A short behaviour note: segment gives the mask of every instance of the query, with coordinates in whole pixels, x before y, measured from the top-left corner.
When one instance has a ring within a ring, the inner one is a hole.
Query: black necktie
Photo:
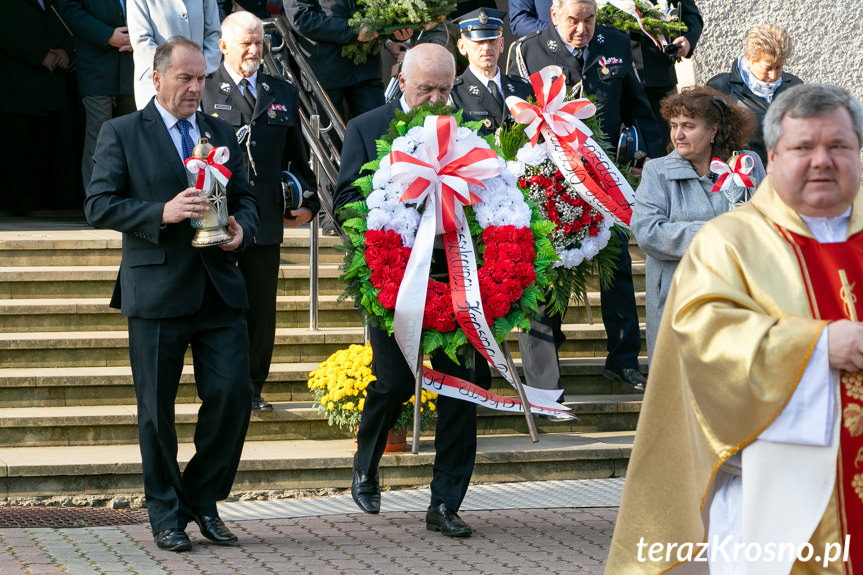
[[[504,101],[497,84],[494,80],[490,80],[488,85],[491,94],[498,108],[498,111],[502,110],[504,106]]]
[[[239,85],[243,88],[243,96],[245,100],[250,107],[251,111],[254,112],[256,103],[256,100],[254,96],[251,91],[250,84],[248,80],[244,78],[240,81]]]
[[[578,63],[578,72],[582,74],[584,67],[584,58],[583,56],[584,48],[576,48],[575,55],[576,60]]]

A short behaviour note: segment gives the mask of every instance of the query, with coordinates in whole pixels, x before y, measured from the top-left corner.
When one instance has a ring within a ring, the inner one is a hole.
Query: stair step
[[[40,332],[0,333],[0,368],[98,366],[119,366],[128,364],[128,336],[126,331],[82,331],[78,332]],[[272,361],[276,363],[321,362],[335,352],[352,344],[363,344],[363,329],[359,327],[337,327],[311,331],[301,328],[277,328]],[[606,336],[602,324],[564,324],[563,331],[568,340],[560,347],[560,357],[604,357],[606,353]],[[507,338],[514,356],[518,358],[517,345],[517,334],[513,332]],[[191,352],[187,352],[186,363],[191,363]],[[642,353],[647,350],[642,340]]]
[[[42,266],[40,267],[0,267],[0,299],[67,298],[111,298],[118,272],[118,266]],[[294,264],[281,264],[278,285],[278,295],[307,295],[309,291],[309,268],[307,264]],[[340,295],[344,290],[344,284],[339,278],[341,274],[337,263],[320,264],[318,290],[319,295]]]
[[[130,366],[111,367],[33,367],[0,369],[0,408],[25,407],[51,407],[85,405],[118,405],[134,403],[135,399]],[[565,358],[560,361],[561,381],[567,397],[588,394],[634,394],[632,388],[601,377],[604,358]],[[264,395],[268,400],[277,402],[312,401],[314,397],[307,387],[308,374],[318,367],[316,363],[276,363],[271,366],[269,378],[264,388]],[[177,396],[177,403],[193,403],[197,401],[192,366],[186,365],[183,370]],[[500,393],[508,389],[508,384],[495,374],[492,386]],[[516,359],[516,365],[523,377],[520,360]],[[646,359],[641,367],[646,368]]]
[[[28,231],[0,232],[0,249],[3,253],[4,266],[66,266],[70,265],[85,266],[119,266],[121,259],[122,234],[112,230],[83,229],[79,230]],[[285,229],[281,253],[281,262],[308,265],[310,240],[308,227],[295,229]],[[342,243],[338,237],[318,235],[320,263],[340,264],[343,260],[343,255],[332,248]]]
[[[472,479],[474,483],[619,477],[624,475],[634,437],[633,431],[542,433],[538,443],[532,443],[527,435],[479,436],[476,464]],[[8,448],[0,449],[0,497],[11,498],[69,495],[141,494],[143,490],[139,447],[131,443],[106,446],[59,446]],[[350,439],[306,440],[252,441],[245,444],[238,472],[233,485],[233,492],[253,491],[348,488],[352,478],[351,466],[356,443]],[[421,438],[419,455],[408,452],[384,455],[380,469],[380,480],[383,487],[416,487],[428,484],[432,476],[433,442],[431,438]],[[193,444],[181,443],[177,456],[184,467],[194,452]]]
[[[0,409],[0,447],[125,444],[137,442],[137,406],[131,405],[11,408]],[[273,411],[252,413],[246,441],[275,440],[329,439],[352,437],[355,432],[328,425],[326,418],[311,402],[275,403]],[[545,431],[581,431],[586,432],[634,429],[641,403],[641,396],[585,395],[565,404],[581,419],[570,423],[553,423],[543,419],[536,420],[538,429]],[[523,415],[478,408],[478,428],[480,433],[488,435],[499,434],[526,433],[527,429]],[[177,404],[175,411],[175,424],[180,443],[193,441],[199,404]],[[432,435],[433,429],[426,429],[423,435]]]

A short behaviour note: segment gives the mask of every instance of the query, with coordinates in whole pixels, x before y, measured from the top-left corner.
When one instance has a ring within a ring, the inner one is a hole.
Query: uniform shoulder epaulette
[[[454,87],[460,84],[464,81],[462,76],[457,76],[459,77],[456,77],[453,83],[453,87]]]
[[[505,75],[505,76],[508,80],[516,82],[519,82],[529,86],[531,85],[530,81],[528,79],[518,75],[510,74]]]

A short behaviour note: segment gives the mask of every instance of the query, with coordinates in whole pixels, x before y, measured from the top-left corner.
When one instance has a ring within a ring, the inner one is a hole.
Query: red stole
[[[863,320],[863,233],[856,234],[843,243],[818,243],[815,239],[804,237],[779,227],[780,234],[793,246],[802,274],[813,318],[831,320],[849,319],[855,321]],[[839,455],[837,463],[837,490],[843,542],[846,535],[851,535],[850,556],[845,566],[847,573],[863,573],[863,545],[853,543],[858,539],[863,539],[863,372],[840,372],[840,392],[842,405]]]

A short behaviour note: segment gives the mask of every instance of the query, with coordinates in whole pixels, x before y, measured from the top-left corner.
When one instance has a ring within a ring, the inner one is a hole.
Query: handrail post
[[[309,287],[310,291],[309,298],[309,331],[318,331],[318,308],[319,300],[318,295],[319,273],[319,247],[318,243],[319,233],[319,226],[317,214],[310,221],[310,278]],[[312,168],[315,175],[315,190],[321,190],[321,168],[320,163],[314,154],[312,156]],[[320,115],[311,115],[310,120],[312,131],[315,135],[319,134],[320,126]]]

